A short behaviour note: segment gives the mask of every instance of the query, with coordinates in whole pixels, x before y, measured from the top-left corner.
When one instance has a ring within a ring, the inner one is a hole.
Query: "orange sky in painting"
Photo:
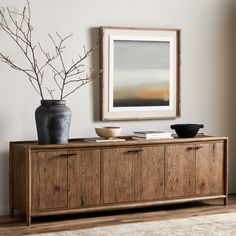
[[[145,99],[150,99],[161,98],[165,100],[168,100],[169,96],[169,90],[154,91],[150,91],[144,90],[146,91],[140,91],[138,92],[138,96]]]
[[[169,84],[167,83],[160,83],[158,84],[138,85],[134,87],[125,87],[117,89],[114,90],[114,99],[136,99],[134,98],[140,99],[151,100],[160,99],[166,101],[170,100],[169,99]]]

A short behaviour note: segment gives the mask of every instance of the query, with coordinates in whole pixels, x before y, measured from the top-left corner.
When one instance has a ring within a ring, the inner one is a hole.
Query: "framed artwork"
[[[102,71],[101,94],[101,120],[128,120],[151,119],[172,119],[180,116],[180,30],[176,29],[150,29],[128,28],[100,27],[101,41],[101,67]]]

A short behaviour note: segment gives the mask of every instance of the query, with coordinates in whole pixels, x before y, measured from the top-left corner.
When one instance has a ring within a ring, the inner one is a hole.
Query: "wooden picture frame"
[[[101,43],[101,68],[102,72],[101,91],[101,120],[133,120],[156,119],[173,119],[180,116],[180,29],[154,29],[132,28],[104,27],[100,27]]]

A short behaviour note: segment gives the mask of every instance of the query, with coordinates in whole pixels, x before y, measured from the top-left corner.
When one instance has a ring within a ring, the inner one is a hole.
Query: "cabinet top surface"
[[[9,143],[11,144],[23,146],[26,148],[33,149],[50,149],[57,148],[55,149],[68,148],[82,148],[99,147],[120,146],[145,145],[169,144],[180,143],[202,142],[209,141],[221,141],[226,140],[229,138],[225,136],[213,136],[203,135],[199,135],[193,138],[181,138],[175,137],[172,139],[149,140],[134,140],[133,141],[132,136],[121,137],[126,140],[125,141],[113,142],[92,142],[92,143],[83,141],[86,138],[70,139],[68,144],[54,144],[40,145],[35,141],[13,141]]]

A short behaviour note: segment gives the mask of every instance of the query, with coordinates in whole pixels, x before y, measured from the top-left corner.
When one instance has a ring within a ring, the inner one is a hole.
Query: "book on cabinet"
[[[161,139],[165,140],[164,139],[168,140],[169,139],[173,139],[174,137],[173,136],[169,137],[146,137],[132,136],[132,139],[137,140],[163,140]]]
[[[135,131],[134,134],[135,137],[138,137],[147,139],[151,139],[166,138],[172,138],[172,134],[170,132],[156,131]]]

